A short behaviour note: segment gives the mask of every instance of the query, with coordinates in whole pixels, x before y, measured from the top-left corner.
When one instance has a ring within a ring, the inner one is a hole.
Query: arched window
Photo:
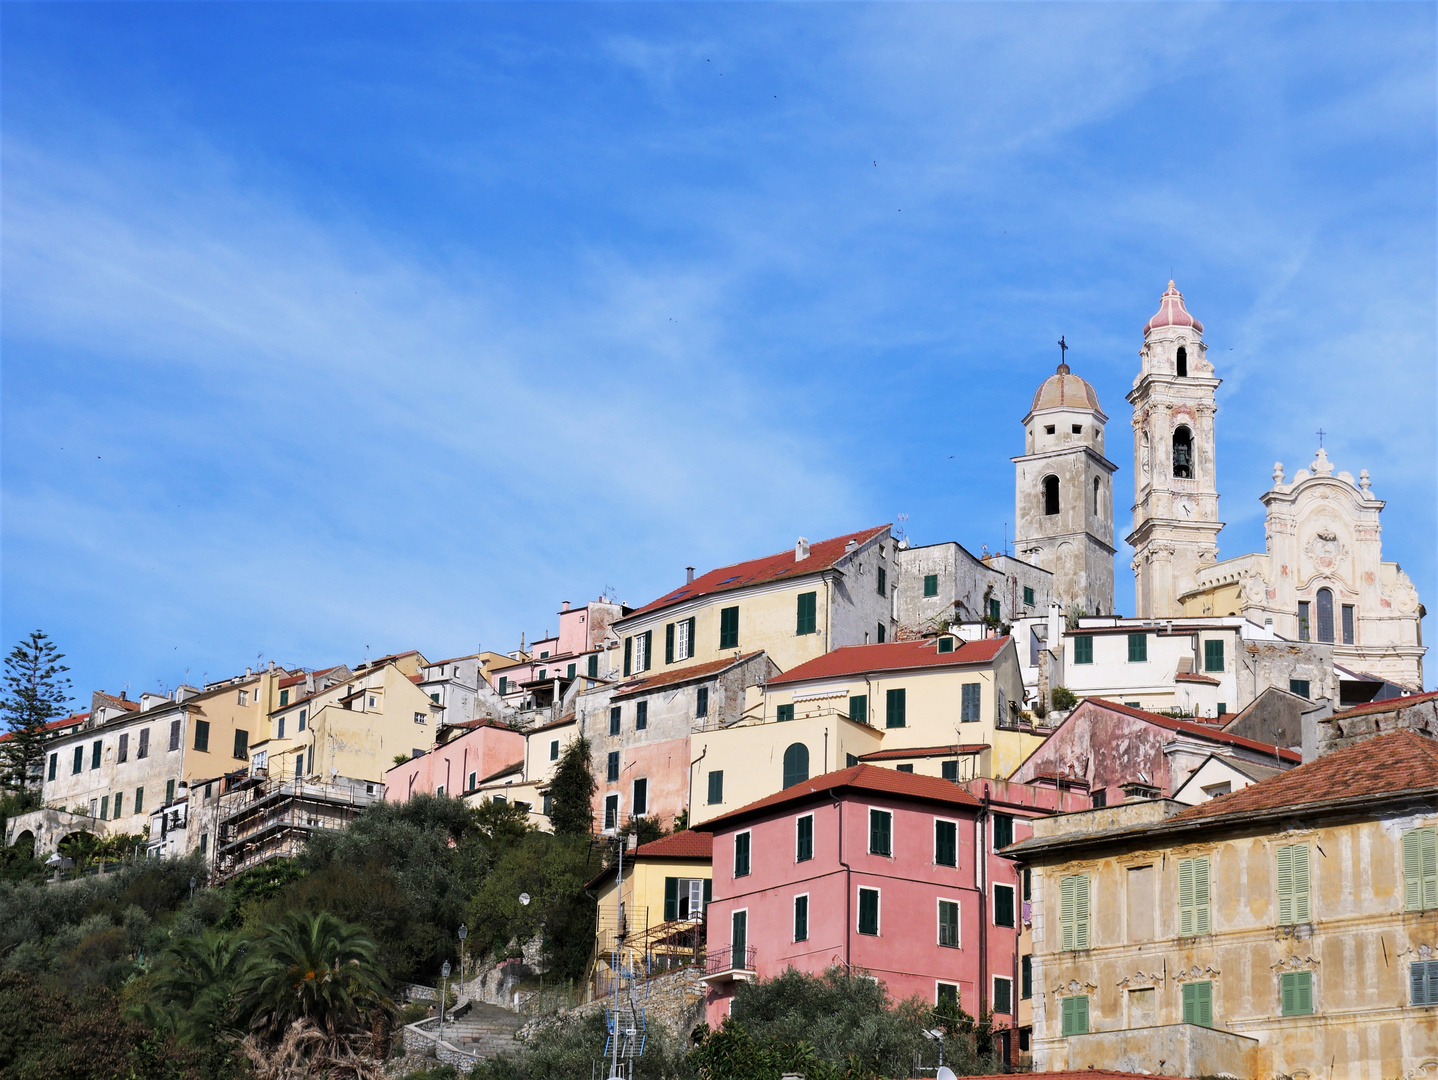
[[[1043,483],[1044,495],[1044,515],[1057,515],[1059,511],[1059,481],[1057,476],[1051,475],[1044,479]]]
[[[785,751],[783,761],[783,789],[803,782],[809,778],[809,754],[806,746],[800,742],[790,745]]]
[[[1317,594],[1317,639],[1321,642],[1333,643],[1335,639],[1334,610],[1332,592],[1327,588],[1321,588]]]
[[[1093,512],[1096,517],[1100,515],[1100,480],[1096,476],[1093,481]]]
[[[1188,373],[1186,348],[1181,346],[1177,349],[1176,360],[1176,374],[1180,377],[1187,377]]]
[[[1185,426],[1180,426],[1175,431],[1173,437],[1173,476],[1177,478],[1192,478],[1194,473],[1192,458],[1192,438],[1190,430]]]

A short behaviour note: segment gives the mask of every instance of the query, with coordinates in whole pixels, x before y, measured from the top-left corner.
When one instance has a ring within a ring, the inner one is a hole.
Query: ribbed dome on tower
[[[1161,298],[1159,311],[1148,321],[1143,330],[1145,336],[1153,329],[1172,326],[1183,327],[1190,327],[1198,334],[1203,334],[1203,324],[1186,311],[1183,296],[1177,289],[1174,281],[1170,280],[1167,289]]]
[[[1102,411],[1095,389],[1084,379],[1072,373],[1068,365],[1061,362],[1055,374],[1048,377],[1035,394],[1031,411],[1035,412],[1046,409],[1067,407]]]

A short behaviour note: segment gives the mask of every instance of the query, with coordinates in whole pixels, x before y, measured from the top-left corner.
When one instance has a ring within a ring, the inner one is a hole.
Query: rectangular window
[[[1001,618],[1001,606],[999,600],[995,599],[990,599],[989,604],[989,618],[997,623]]]
[[[938,943],[941,947],[960,948],[959,902],[939,899],[938,904]]]
[[[720,618],[719,649],[730,649],[737,648],[739,644],[739,608],[735,606],[721,609]]]
[[[1013,928],[1015,924],[1015,889],[1011,886],[999,884],[995,884],[993,900],[994,906],[994,926]]]
[[[624,638],[624,650],[623,675],[630,676],[632,669],[633,643],[632,636]]]
[[[1074,664],[1093,664],[1093,635],[1077,635],[1073,638],[1074,646]]]
[[[97,769],[101,766],[103,742],[102,740],[96,740],[92,745],[90,769]]]
[[[557,739],[550,741],[549,752],[549,761],[557,761],[559,757],[560,747],[560,741]]]
[[[619,751],[612,751],[607,754],[606,767],[606,782],[610,783],[614,783],[619,780],[620,770],[620,755]]]
[[[1032,607],[1035,603],[1035,597],[1034,588],[1025,586],[1023,589],[1023,602],[1025,606]]]
[[[603,828],[609,832],[617,828],[619,809],[619,796],[615,794],[606,795],[604,806],[604,823]]]
[[[305,775],[313,775],[315,763],[314,761],[315,751],[315,746],[312,742],[308,749],[308,760],[305,770]],[[304,755],[301,755],[301,761],[304,761]]]
[[[498,692],[502,695],[508,692],[508,676],[500,676],[498,684]]]
[[[538,674],[538,680],[542,682],[548,680],[548,672],[547,668],[540,668]]]
[[[800,862],[812,860],[814,853],[814,818],[812,814],[800,816],[796,820],[796,862]]]
[[[128,733],[123,733],[119,736],[117,752],[117,763],[123,763],[127,761],[128,757],[128,751],[129,737]]]
[[[472,792],[477,788],[477,773],[472,771],[469,774],[468,778],[467,791]]]
[[[690,659],[695,655],[694,642],[695,618],[691,617],[676,624],[676,659]]]
[[[908,773],[912,774],[914,770],[914,765],[911,763],[904,763],[896,766],[896,771],[904,773]]]
[[[1204,642],[1205,672],[1221,672],[1225,671],[1224,644],[1223,640],[1210,640]]]
[[[731,962],[736,969],[745,969],[747,965],[747,910],[733,911],[731,917]]]
[[[1430,827],[1408,831],[1402,835],[1401,841],[1404,879],[1404,911],[1438,909],[1438,829]]]
[[[1290,692],[1305,699],[1310,698],[1311,688],[1311,684],[1310,680],[1289,679],[1289,686]]]
[[[876,639],[878,643],[885,643],[887,631],[886,626],[883,622],[877,623]]]
[[[938,594],[938,574],[930,574],[923,577],[923,597],[936,597]]]
[[[636,730],[643,730],[647,729],[647,717],[648,701],[644,700],[636,703],[635,710],[635,726]]]
[[[281,716],[276,720],[276,733],[275,737],[278,739],[284,739],[285,723],[285,717]]]
[[[1298,633],[1300,641],[1310,641],[1310,603],[1306,601],[1298,601]]]
[[[165,806],[174,802],[175,790],[175,780],[171,779],[166,781]]]
[[[648,782],[646,777],[634,780],[632,800],[632,814],[637,817],[645,815],[647,811],[647,788]]]
[[[1060,934],[1062,951],[1084,951],[1089,948],[1090,912],[1090,880],[1088,874],[1064,875],[1060,881]]]
[[[1309,1015],[1313,1013],[1312,971],[1302,971],[1281,974],[1280,982],[1281,1014],[1285,1016],[1296,1015]]]
[[[647,631],[635,637],[635,673],[642,672],[650,669],[652,665],[652,631]]]
[[[248,691],[244,690],[238,690],[238,703],[240,706],[244,706],[248,704]]]
[[[205,855],[207,853],[208,845],[208,833],[201,833],[199,839],[199,851],[201,855]]]
[[[868,714],[867,695],[851,695],[848,700],[848,719],[860,723],[868,724]]]
[[[1032,998],[1032,955],[1026,954],[1020,957],[1020,993],[1021,999],[1027,1000]]]
[[[572,663],[567,665],[566,674],[566,678],[573,679],[576,677],[576,664]]]
[[[798,942],[808,941],[808,904],[809,898],[807,894],[794,897],[794,918],[793,941]]]
[[[1283,845],[1276,849],[1277,874],[1278,921],[1280,925],[1306,924],[1311,921],[1310,900],[1309,853],[1308,845]]]
[[[1012,1015],[1012,980],[1005,977],[995,977],[994,980],[992,1013],[1003,1015]]]
[[[722,770],[713,770],[708,773],[708,797],[707,801],[710,806],[723,803],[723,781],[724,775]]]
[[[877,936],[880,931],[880,890],[860,887],[859,891],[858,934]]]
[[[958,782],[958,762],[955,760],[941,762],[941,773],[942,779],[953,782]]]
[[[936,986],[936,1003],[941,1006],[946,1002],[954,1006],[959,1004],[959,988],[957,984],[939,982]]]
[[[620,706],[611,706],[609,716],[609,735],[616,736],[621,733],[621,723],[622,711]]]
[[[672,623],[666,624],[665,631],[665,664],[672,664],[675,659],[675,625]]]
[[[782,704],[777,706],[776,715],[778,722],[787,722],[794,720],[794,708],[793,704]]]
[[[138,814],[143,813],[144,786],[136,787],[133,813]]]
[[[1209,902],[1209,858],[1205,857],[1178,860],[1179,886],[1179,936],[1184,937],[1207,935],[1211,932]]]
[[[247,752],[248,744],[248,732],[242,729],[236,729],[234,733],[233,757],[242,760],[246,760],[248,756]]]
[[[150,738],[150,729],[146,728],[139,731],[138,745],[136,755],[137,759],[143,759],[148,757]]]
[[[1212,1028],[1212,985],[1210,981],[1183,983],[1182,992],[1182,1023]]]
[[[1000,813],[994,813],[992,817],[993,827],[993,848],[997,851],[1013,843],[1013,833],[1014,819],[1012,815]]]
[[[981,718],[981,683],[963,683],[961,689],[961,723],[967,723],[978,722]]]
[[[301,709],[298,717],[297,730],[302,731],[306,730],[307,720],[307,709]]]
[[[886,691],[886,728],[901,728],[906,726],[906,692],[904,688],[897,688]]]
[[[733,877],[737,878],[749,875],[751,870],[750,848],[751,836],[749,832],[737,833],[734,839],[734,862]]]
[[[101,820],[107,820],[109,816],[109,804],[110,800],[108,795],[100,797],[100,809],[99,816]]]
[[[1089,1030],[1089,1001],[1086,995],[1061,998],[1061,1032],[1063,1036],[1086,1034]]]
[[[892,815],[889,811],[869,809],[869,853],[882,856],[892,856]]]
[[[282,689],[279,694],[279,706],[282,707],[287,706],[289,702],[289,689]]]
[[[877,571],[877,593],[882,596],[887,596],[887,576],[885,567],[879,567]]]
[[[1341,611],[1342,627],[1342,643],[1351,645],[1355,643],[1354,610],[1354,605],[1342,605]]]
[[[118,792],[114,795],[113,812],[113,817],[117,819],[122,816],[122,812],[123,794]]]
[[[696,707],[695,712],[696,718],[704,718],[708,716],[709,700],[709,687],[699,687],[696,692]]]
[[[1438,960],[1415,961],[1410,964],[1410,1003],[1414,1005],[1438,1005]]]
[[[58,753],[53,753],[49,755],[47,781],[54,781],[56,778],[58,763]]]
[[[1128,648],[1128,661],[1132,663],[1147,661],[1147,635],[1143,633],[1134,633],[1127,636]]]
[[[592,654],[587,659],[587,675],[591,678],[598,678],[598,664],[599,658],[597,654]]]
[[[797,595],[796,634],[801,635],[817,633],[816,592],[809,592]]]
[[[545,792],[542,797],[542,812],[545,817],[549,817],[552,815],[553,797],[551,793]]]

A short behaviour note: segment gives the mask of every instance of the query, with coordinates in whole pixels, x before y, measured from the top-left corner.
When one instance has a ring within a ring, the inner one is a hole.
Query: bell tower
[[[1140,372],[1127,398],[1133,407],[1135,462],[1134,528],[1128,539],[1134,550],[1136,616],[1158,618],[1183,615],[1180,597],[1198,587],[1200,572],[1217,561],[1219,531],[1214,424],[1216,411],[1215,392],[1220,382],[1206,356],[1202,324],[1187,312],[1182,296],[1170,280],[1157,313],[1144,325]]]

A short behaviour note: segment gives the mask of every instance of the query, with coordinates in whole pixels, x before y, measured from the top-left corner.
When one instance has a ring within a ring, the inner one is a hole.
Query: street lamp
[[[458,936],[461,947],[460,980],[462,984],[467,970],[465,945],[468,934],[467,925],[462,923],[458,931]]]
[[[439,1029],[440,1038],[443,1039],[444,1030],[445,1010],[447,999],[447,982],[451,972],[451,964],[447,959],[442,966],[443,989],[442,990]]]

